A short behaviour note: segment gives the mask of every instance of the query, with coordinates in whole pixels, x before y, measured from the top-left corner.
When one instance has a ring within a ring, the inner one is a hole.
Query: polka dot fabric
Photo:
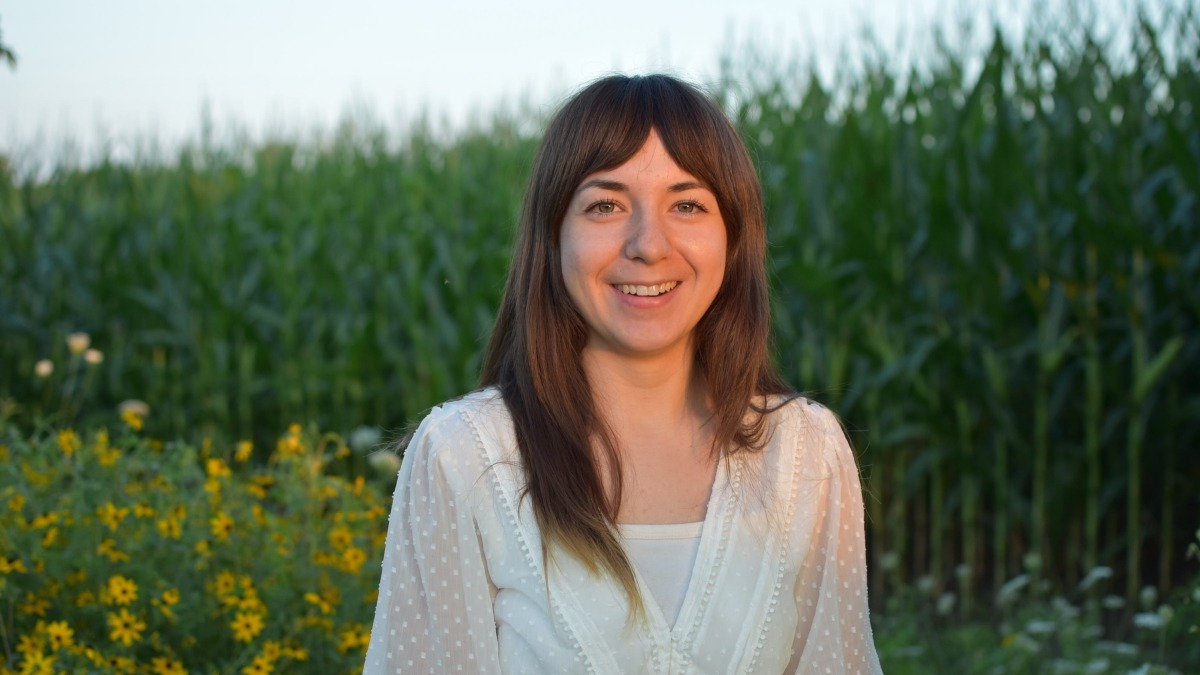
[[[835,416],[825,408],[797,398],[772,414],[770,442],[761,452],[732,454],[721,461],[710,497],[698,552],[678,617],[669,623],[653,601],[647,602],[647,620],[630,624],[625,593],[611,578],[591,574],[581,562],[553,549],[545,555],[529,502],[520,498],[523,476],[509,415],[499,394],[490,388],[434,409],[417,430],[403,459],[390,520],[378,603],[364,672],[370,675],[389,673],[597,673],[606,675],[720,673],[881,673],[868,617],[861,489],[853,456]]]

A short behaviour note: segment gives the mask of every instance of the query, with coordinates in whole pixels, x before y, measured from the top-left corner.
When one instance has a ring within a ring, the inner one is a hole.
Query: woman
[[[482,372],[483,389],[431,411],[407,446],[397,486],[366,673],[879,673],[867,612],[861,492],[854,460],[839,423],[828,410],[792,395],[769,364],[764,218],[756,172],[736,132],[718,108],[694,88],[665,75],[603,78],[577,93],[552,119],[535,161],[506,288]]]

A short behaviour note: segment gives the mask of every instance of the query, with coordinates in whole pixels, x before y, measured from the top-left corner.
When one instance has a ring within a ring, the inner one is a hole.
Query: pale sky
[[[606,73],[664,70],[704,84],[716,79],[720,56],[744,54],[749,43],[774,60],[813,55],[829,70],[858,43],[864,26],[869,25],[887,46],[903,33],[908,49],[930,39],[925,28],[969,11],[1016,16],[1036,0],[724,0],[609,0],[597,3],[537,0],[475,2],[390,0],[207,0],[201,3],[154,0],[6,0],[0,4],[0,37],[20,59],[16,70],[0,64],[0,154],[47,153],[69,138],[85,148],[107,141],[116,147],[154,139],[166,145],[197,137],[204,107],[220,129],[239,128],[254,136],[331,128],[351,109],[395,128],[423,110],[460,126],[475,113],[523,104],[547,111],[576,86]]]

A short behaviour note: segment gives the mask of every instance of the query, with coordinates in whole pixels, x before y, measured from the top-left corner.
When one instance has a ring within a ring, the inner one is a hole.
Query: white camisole
[[[693,523],[671,524],[619,524],[618,531],[627,556],[669,622],[674,624],[676,620],[689,584],[699,547],[703,525],[703,521]]]

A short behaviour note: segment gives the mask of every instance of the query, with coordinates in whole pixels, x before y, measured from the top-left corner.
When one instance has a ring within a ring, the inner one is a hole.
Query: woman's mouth
[[[614,285],[623,294],[649,297],[659,296],[673,290],[678,284],[677,280],[665,283],[653,285],[621,284]]]

